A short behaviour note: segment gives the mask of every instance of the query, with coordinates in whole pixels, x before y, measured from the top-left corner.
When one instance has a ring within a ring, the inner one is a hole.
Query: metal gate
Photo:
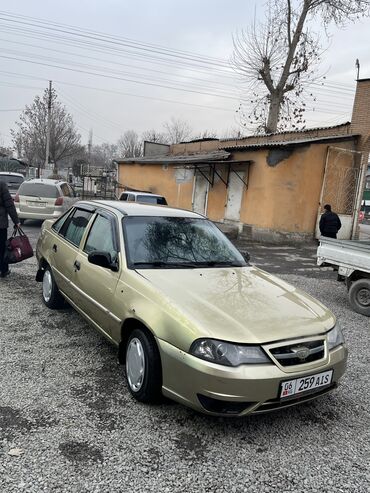
[[[332,210],[338,214],[342,223],[342,227],[338,234],[338,239],[350,239],[356,231],[357,216],[359,200],[363,175],[362,164],[362,153],[342,148],[330,146],[328,147],[325,170],[316,225],[316,237],[320,237],[319,222],[322,213],[322,209],[325,204],[331,204]]]

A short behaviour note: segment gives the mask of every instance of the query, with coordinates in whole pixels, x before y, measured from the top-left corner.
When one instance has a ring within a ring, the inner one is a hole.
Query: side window
[[[68,183],[62,183],[60,186],[61,190],[62,188],[62,193],[65,197],[69,197],[71,196],[71,192],[68,185],[66,184]]]
[[[54,223],[51,228],[57,232],[59,233],[63,225],[67,218],[67,217],[71,215],[71,210],[69,210],[57,220]]]
[[[115,239],[115,235],[113,225],[113,220],[99,214],[98,214],[89,232],[86,242],[85,246],[84,251],[88,254],[94,251],[101,251],[110,253],[111,257],[113,261],[117,258],[117,249]]]
[[[135,196],[132,194],[128,194],[128,201],[133,202],[135,201]]]
[[[122,201],[127,201],[128,197],[128,194],[126,193],[122,193],[120,199]]]
[[[69,187],[66,183],[62,183],[64,184],[61,184],[61,189],[64,196],[69,197],[71,196],[71,192]]]
[[[59,233],[65,237],[65,238],[78,247],[80,245],[81,239],[90,219],[94,213],[80,209],[75,209],[74,214],[70,215],[63,225]]]

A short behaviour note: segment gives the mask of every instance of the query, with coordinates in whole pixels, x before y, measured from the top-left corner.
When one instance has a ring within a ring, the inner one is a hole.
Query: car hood
[[[176,310],[186,317],[193,327],[193,338],[208,337],[242,343],[264,343],[284,339],[309,336],[325,332],[334,326],[335,320],[333,314],[317,300],[276,277],[254,267],[237,268],[185,269],[142,269],[137,272],[153,285]]]

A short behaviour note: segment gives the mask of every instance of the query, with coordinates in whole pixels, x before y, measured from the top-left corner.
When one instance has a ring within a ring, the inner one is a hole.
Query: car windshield
[[[167,203],[164,197],[158,196],[142,195],[138,195],[137,198],[137,202],[144,203],[154,204],[161,205],[167,205]]]
[[[56,186],[43,183],[23,183],[19,190],[19,195],[26,196],[33,196],[47,198],[57,198],[59,195],[58,190]]]
[[[126,216],[123,221],[127,259],[129,268],[181,268],[204,267],[245,266],[246,262],[240,253],[212,222],[205,219],[177,217],[144,217]]]

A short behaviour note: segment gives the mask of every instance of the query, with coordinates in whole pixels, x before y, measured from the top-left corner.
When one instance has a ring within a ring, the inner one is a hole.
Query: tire
[[[349,291],[349,299],[351,307],[357,312],[366,316],[370,316],[370,279],[359,279],[351,284]]]
[[[42,295],[43,301],[46,306],[51,309],[57,309],[63,307],[64,303],[64,299],[61,294],[55,282],[50,266],[47,266],[44,273],[42,283]]]
[[[25,222],[25,219],[20,219],[20,223],[22,226]]]
[[[140,329],[136,329],[130,334],[126,349],[126,377],[129,390],[133,397],[137,400],[144,403],[156,403],[161,400],[162,376],[162,370],[160,357],[158,348],[152,335],[144,330]]]

